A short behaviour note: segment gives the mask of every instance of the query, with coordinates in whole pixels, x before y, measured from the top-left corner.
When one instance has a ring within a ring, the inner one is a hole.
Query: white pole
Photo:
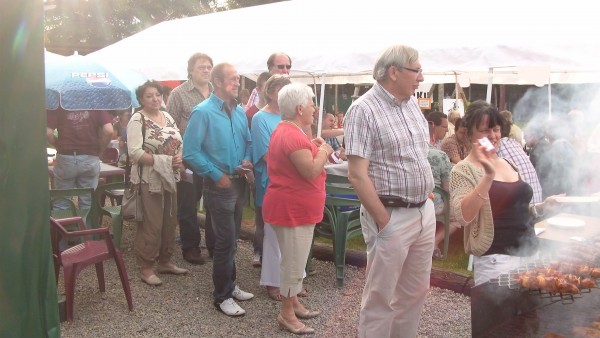
[[[320,96],[319,109],[319,113],[317,131],[317,137],[321,137],[322,121],[324,101],[325,85],[325,73],[324,73],[322,74],[321,75],[321,87]]]
[[[486,98],[486,102],[491,104],[491,98],[493,82],[493,67],[490,67],[489,70],[488,84]]]
[[[552,112],[551,93],[551,77],[549,77],[548,88],[548,107],[549,117],[551,120],[552,116]]]

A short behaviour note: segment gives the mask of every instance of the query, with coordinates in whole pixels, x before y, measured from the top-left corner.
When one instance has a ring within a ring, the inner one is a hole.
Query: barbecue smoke
[[[527,143],[527,148],[541,183],[544,198],[555,194],[564,193],[568,195],[588,195],[593,193],[600,192],[600,181],[595,172],[600,166],[600,115],[598,111],[600,107],[600,85],[578,85],[560,86],[554,85],[552,89],[552,115],[548,110],[548,92],[547,87],[529,89],[525,94],[516,104],[513,110],[513,114],[518,121],[528,121],[523,129]]]

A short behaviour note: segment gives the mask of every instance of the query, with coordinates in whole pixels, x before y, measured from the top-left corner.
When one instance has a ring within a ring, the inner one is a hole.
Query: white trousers
[[[273,229],[277,237],[281,253],[280,272],[280,294],[285,297],[289,297],[294,296],[301,292],[307,259],[310,252],[314,231],[315,224],[308,224],[297,226],[281,226],[273,225]]]
[[[275,233],[271,224],[264,223],[264,230],[263,249],[260,282],[260,286],[265,286],[280,287],[280,268],[281,254],[276,234]]]
[[[263,286],[280,287],[280,273],[281,253],[277,237],[272,225],[264,222],[264,230],[263,251],[261,272],[260,281],[260,285]],[[303,273],[303,278],[306,278],[306,272]]]
[[[430,285],[430,275],[434,242],[436,221],[433,202],[429,199],[421,208],[386,208],[391,214],[390,222],[379,232],[374,220],[364,207],[361,207],[361,225],[367,248],[367,257],[366,280],[362,298],[359,323],[359,338],[408,337],[416,337],[421,313]]]
[[[489,281],[490,279],[497,278],[500,274],[505,273],[518,268],[536,260],[537,260],[539,255],[537,253],[528,257],[522,257],[499,254],[495,254],[483,256],[473,256],[474,272],[474,285],[476,286]]]

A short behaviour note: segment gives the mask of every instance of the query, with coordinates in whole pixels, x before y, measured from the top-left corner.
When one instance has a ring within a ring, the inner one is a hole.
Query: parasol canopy
[[[109,69],[98,62],[87,57],[75,54],[64,58],[52,59],[46,59],[45,70],[46,82],[46,109],[55,110],[61,107],[66,110],[122,110],[140,106],[134,94],[135,88],[143,83],[147,79],[140,74],[127,69]]]

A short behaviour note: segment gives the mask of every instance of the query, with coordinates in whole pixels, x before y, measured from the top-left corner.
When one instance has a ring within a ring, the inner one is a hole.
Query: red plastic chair
[[[52,246],[56,279],[58,280],[60,267],[63,267],[65,291],[66,295],[66,304],[67,320],[72,322],[74,310],[74,297],[75,283],[78,273],[90,265],[95,265],[100,292],[105,292],[105,282],[103,264],[104,261],[114,258],[128,304],[129,310],[133,312],[133,305],[131,292],[126,269],[120,251],[116,249],[111,238],[108,227],[85,230],[85,226],[81,217],[75,217],[60,219],[55,219],[50,216]],[[59,243],[62,238],[69,238],[72,237],[83,237],[83,242],[61,252],[59,248]],[[67,231],[64,226],[78,225],[80,230],[74,231]],[[101,238],[99,240],[93,240],[89,237],[93,236]]]

